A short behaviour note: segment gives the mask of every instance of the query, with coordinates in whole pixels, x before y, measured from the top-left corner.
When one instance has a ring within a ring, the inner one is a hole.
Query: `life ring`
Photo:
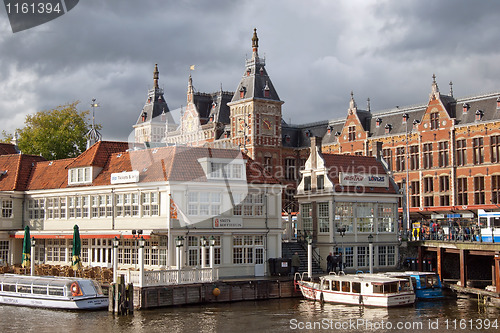
[[[70,288],[72,296],[81,296],[83,295],[81,291],[78,283],[77,282],[73,282]]]

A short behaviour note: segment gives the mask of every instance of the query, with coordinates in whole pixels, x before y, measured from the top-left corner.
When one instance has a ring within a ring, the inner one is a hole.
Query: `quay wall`
[[[281,279],[267,280],[225,280],[207,283],[146,287],[144,288],[134,287],[134,307],[137,309],[147,309],[192,304],[228,302],[250,300],[260,300],[281,298],[300,297],[301,295],[300,291],[295,291],[292,279],[281,280]]]

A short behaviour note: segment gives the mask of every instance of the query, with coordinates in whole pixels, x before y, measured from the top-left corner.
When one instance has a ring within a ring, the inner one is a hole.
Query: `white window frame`
[[[92,183],[92,168],[93,167],[89,166],[87,167],[73,168],[68,171],[68,184],[71,185],[88,184]]]

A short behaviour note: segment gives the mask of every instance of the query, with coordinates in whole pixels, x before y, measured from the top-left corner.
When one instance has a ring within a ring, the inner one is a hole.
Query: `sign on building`
[[[112,173],[111,176],[111,184],[135,183],[139,182],[139,171],[132,171],[130,172]]]
[[[242,218],[236,218],[234,217],[230,218],[226,218],[217,217],[213,218],[213,227],[216,228],[242,228],[243,226],[243,222]]]
[[[389,180],[387,175],[377,175],[363,174],[359,174],[340,172],[339,174],[340,184],[346,186],[355,186],[378,187],[389,187]]]

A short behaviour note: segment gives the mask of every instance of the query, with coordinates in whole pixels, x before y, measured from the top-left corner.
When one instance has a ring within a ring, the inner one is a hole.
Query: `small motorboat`
[[[91,279],[48,276],[31,276],[11,274],[2,274],[0,277],[0,304],[48,308],[52,308],[74,310],[91,310],[107,308],[109,303],[108,297],[104,295],[98,282]]]

